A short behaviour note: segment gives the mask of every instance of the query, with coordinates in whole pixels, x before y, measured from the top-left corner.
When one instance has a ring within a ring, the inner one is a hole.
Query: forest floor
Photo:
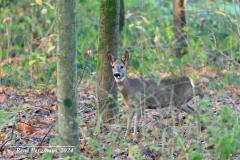
[[[232,108],[238,116],[240,113],[240,92],[239,88],[233,86],[220,90],[210,90],[205,82],[200,85],[204,91],[203,102],[197,99],[193,102],[197,104],[200,113],[209,110],[207,116],[209,123],[199,120],[193,116],[182,112],[177,109],[172,110],[168,108],[154,110],[150,109],[146,110],[144,119],[138,134],[138,139],[134,140],[131,134],[127,137],[124,136],[127,108],[120,109],[119,120],[114,124],[105,124],[100,132],[95,128],[96,116],[96,107],[97,103],[96,90],[96,85],[92,82],[83,80],[79,87],[79,94],[78,105],[79,109],[81,134],[80,145],[81,151],[86,158],[93,159],[104,158],[109,157],[113,159],[123,159],[141,157],[140,159],[158,159],[162,156],[172,159],[190,159],[188,154],[191,147],[193,151],[195,147],[205,149],[202,153],[205,159],[211,159],[211,151],[218,145],[208,140],[209,127],[218,125],[210,123],[218,118],[222,106],[227,106]],[[38,159],[42,156],[47,156],[46,153],[36,153],[18,152],[14,146],[21,146],[22,151],[30,146],[34,147],[47,146],[56,146],[54,137],[58,134],[56,125],[57,113],[56,91],[54,89],[48,92],[43,92],[42,90],[30,89],[19,89],[1,86],[0,91],[0,109],[4,109],[7,113],[8,119],[1,128],[0,137],[0,154],[3,159]],[[231,155],[231,159],[237,159],[240,155],[240,150],[235,154]],[[57,158],[59,156],[55,153],[53,157]],[[0,112],[0,121],[2,116]]]

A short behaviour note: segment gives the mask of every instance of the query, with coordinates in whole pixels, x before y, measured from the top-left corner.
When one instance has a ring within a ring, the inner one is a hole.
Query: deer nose
[[[120,74],[118,73],[114,73],[114,77],[120,77]]]

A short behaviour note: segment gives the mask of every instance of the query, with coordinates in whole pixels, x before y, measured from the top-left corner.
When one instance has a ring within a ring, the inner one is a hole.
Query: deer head
[[[120,82],[121,82],[127,77],[126,73],[127,75],[126,67],[128,60],[129,56],[128,52],[125,52],[124,57],[123,55],[122,59],[116,59],[114,55],[110,54],[109,53],[109,57],[111,64],[112,68],[112,72],[115,80],[117,83]]]

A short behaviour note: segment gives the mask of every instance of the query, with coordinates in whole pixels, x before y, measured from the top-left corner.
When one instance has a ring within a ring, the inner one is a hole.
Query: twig
[[[48,131],[45,135],[37,146],[40,147],[45,139],[52,129],[54,125],[54,123],[53,123]]]
[[[15,123],[12,128],[11,135],[11,137],[9,139],[2,143],[1,147],[0,148],[0,152],[2,152],[4,147],[6,144],[8,142],[12,140],[15,127]]]
[[[89,66],[86,64],[85,64],[83,68],[82,75],[81,73],[80,78],[78,82],[78,85],[80,85],[82,80],[87,67]]]
[[[221,50],[217,49],[217,52],[221,54],[219,55],[221,55],[227,59],[229,61],[231,61],[235,64],[240,67],[240,64],[237,62],[235,62],[237,61],[224,54]]]

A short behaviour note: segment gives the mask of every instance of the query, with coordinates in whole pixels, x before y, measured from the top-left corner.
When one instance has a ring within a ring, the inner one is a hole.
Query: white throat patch
[[[116,82],[118,83],[119,82],[123,82],[125,78],[126,77],[123,77],[119,79],[115,77],[114,77]]]

